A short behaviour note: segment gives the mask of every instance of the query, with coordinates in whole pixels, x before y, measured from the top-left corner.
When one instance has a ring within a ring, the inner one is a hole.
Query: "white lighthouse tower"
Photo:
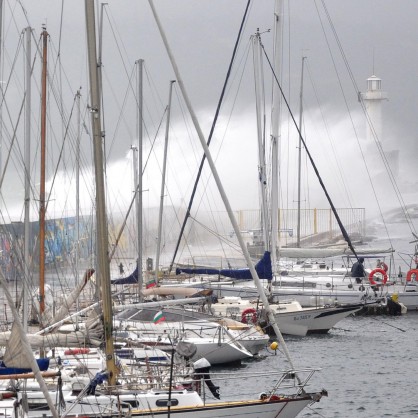
[[[399,168],[399,150],[391,150],[390,145],[383,135],[382,110],[383,101],[388,100],[388,94],[381,89],[382,80],[373,74],[372,76],[367,79],[367,91],[360,94],[361,100],[364,102],[368,117],[366,132],[367,143],[369,149],[377,149],[372,147],[376,139],[380,144],[388,162],[392,173],[395,177],[398,176]]]

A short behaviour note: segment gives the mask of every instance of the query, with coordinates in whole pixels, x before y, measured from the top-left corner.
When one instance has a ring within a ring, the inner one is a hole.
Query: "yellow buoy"
[[[270,349],[274,350],[274,351],[278,349],[279,345],[276,341],[275,341],[271,343],[270,348]]]

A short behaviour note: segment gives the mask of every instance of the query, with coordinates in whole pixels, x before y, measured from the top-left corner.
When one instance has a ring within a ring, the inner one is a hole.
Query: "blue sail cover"
[[[252,280],[251,272],[249,268],[233,269],[224,269],[200,268],[176,268],[176,276],[182,273],[191,274],[223,275],[222,276],[233,278],[239,280]],[[272,272],[271,259],[270,252],[266,251],[263,256],[261,260],[255,265],[255,269],[260,279],[272,280]]]
[[[20,374],[32,372],[32,368],[27,368],[7,367],[2,360],[1,362],[0,360],[0,375],[5,375]],[[36,361],[40,370],[40,371],[44,371],[48,370],[50,359],[48,358],[42,358],[40,359],[36,359]]]
[[[123,278],[113,279],[111,279],[111,284],[115,284],[119,285],[126,284],[134,284],[138,283],[138,267],[136,267],[135,271],[128,276]]]

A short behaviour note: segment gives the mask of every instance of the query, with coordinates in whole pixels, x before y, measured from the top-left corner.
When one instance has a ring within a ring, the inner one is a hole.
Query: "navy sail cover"
[[[119,285],[126,284],[134,284],[138,283],[138,267],[136,267],[135,271],[128,276],[123,278],[113,279],[111,279],[111,284],[115,284]]]
[[[249,268],[233,269],[224,269],[202,268],[176,268],[176,276],[182,273],[189,274],[199,274],[216,275],[220,275],[231,278],[239,280],[252,280],[251,272]],[[273,276],[272,273],[271,259],[270,252],[266,251],[263,256],[261,260],[255,265],[255,269],[260,279],[271,281]]]

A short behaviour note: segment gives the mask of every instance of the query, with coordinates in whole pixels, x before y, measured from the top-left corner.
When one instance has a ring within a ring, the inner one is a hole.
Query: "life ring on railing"
[[[418,269],[412,269],[408,271],[406,277],[406,281],[408,282],[412,281],[412,275],[415,274],[415,281],[418,281]]]
[[[64,354],[67,355],[74,355],[83,354],[87,354],[91,351],[90,350],[89,348],[72,348],[64,351]]]
[[[241,318],[241,322],[246,324],[250,321],[248,321],[248,317],[251,316],[251,319],[252,323],[256,324],[257,320],[257,313],[255,309],[253,308],[246,308],[242,313]]]
[[[378,285],[382,283],[376,283],[376,281],[374,279],[374,275],[377,273],[379,273],[383,275],[383,279],[382,284],[385,285],[388,279],[388,277],[385,270],[381,268],[377,268],[373,270],[372,270],[369,275],[369,278],[368,278],[371,285]]]

